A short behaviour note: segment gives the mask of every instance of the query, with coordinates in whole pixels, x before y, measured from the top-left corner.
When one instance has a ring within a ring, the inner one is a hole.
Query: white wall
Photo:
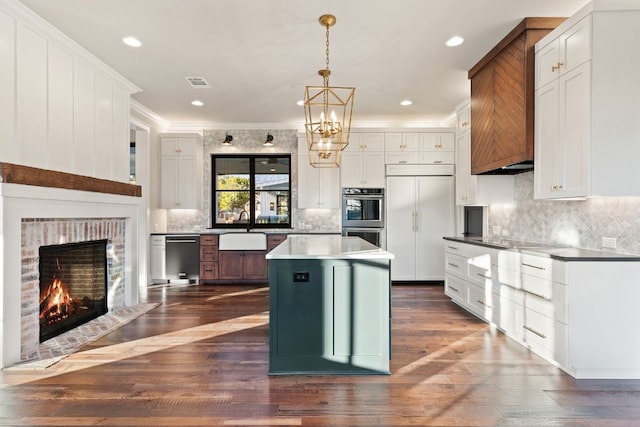
[[[129,95],[140,90],[134,85],[15,0],[0,0],[0,105],[0,161],[124,182],[128,182],[129,133]]]

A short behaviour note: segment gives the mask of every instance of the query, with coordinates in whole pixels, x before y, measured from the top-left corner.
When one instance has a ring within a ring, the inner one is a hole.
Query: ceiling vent
[[[201,77],[184,77],[193,88],[209,88],[211,87],[205,79]]]

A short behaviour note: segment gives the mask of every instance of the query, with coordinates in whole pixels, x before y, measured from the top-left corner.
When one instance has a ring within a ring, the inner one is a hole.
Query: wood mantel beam
[[[141,186],[125,183],[62,172],[8,163],[0,162],[0,182],[7,183],[66,189],[138,197],[142,196]]]

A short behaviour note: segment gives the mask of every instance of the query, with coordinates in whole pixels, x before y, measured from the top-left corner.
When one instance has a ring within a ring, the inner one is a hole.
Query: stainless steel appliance
[[[343,227],[342,231],[342,235],[348,237],[359,237],[381,248],[385,248],[386,246],[384,232],[384,228],[371,228]]]
[[[188,281],[191,283],[197,282],[199,277],[200,263],[199,261],[200,253],[199,243],[200,235],[186,235],[167,235],[165,238],[166,251],[165,266],[165,274],[168,281]]]
[[[386,248],[385,234],[384,229],[385,225],[384,214],[385,210],[384,201],[384,189],[380,188],[343,188],[342,195],[342,235],[359,237],[379,247]]]
[[[368,227],[384,228],[384,189],[380,188],[343,188],[342,195],[342,227]]]

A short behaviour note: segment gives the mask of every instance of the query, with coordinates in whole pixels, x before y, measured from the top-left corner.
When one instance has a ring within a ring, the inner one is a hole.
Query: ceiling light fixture
[[[122,39],[122,41],[127,45],[133,47],[139,47],[143,44],[136,38],[131,36],[129,36]]]
[[[269,133],[267,133],[267,136],[265,142],[262,144],[265,146],[273,146],[273,135],[272,135]]]
[[[222,141],[222,145],[228,146],[232,145],[231,142],[233,140],[233,136],[227,133],[223,142]]]
[[[192,105],[197,106],[202,106],[205,104],[201,101],[199,100],[195,100],[191,102]]]
[[[404,100],[400,102],[400,105],[403,106],[408,106],[412,105],[412,101],[410,100]]]
[[[310,164],[314,167],[340,167],[341,153],[349,142],[353,103],[355,91],[355,87],[335,87],[329,86],[330,71],[329,66],[329,30],[336,22],[335,16],[326,13],[319,18],[320,24],[326,28],[326,68],[319,70],[318,74],[323,77],[323,86],[306,86],[304,95],[305,117],[305,126]]]
[[[460,36],[454,36],[452,37],[445,42],[446,46],[451,47],[455,47],[460,45],[463,44],[464,40],[464,38]]]

